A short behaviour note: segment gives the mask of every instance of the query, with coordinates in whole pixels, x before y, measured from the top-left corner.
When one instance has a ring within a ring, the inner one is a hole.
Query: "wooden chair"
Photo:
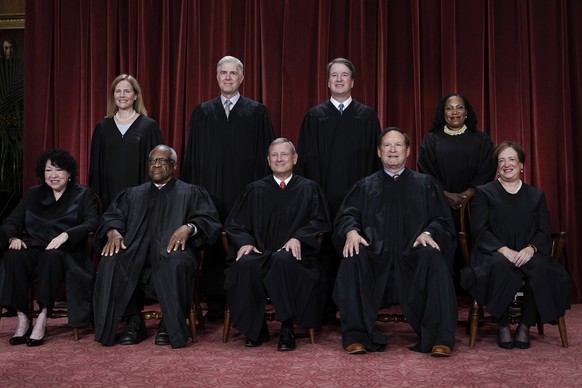
[[[223,331],[222,340],[225,344],[228,340],[230,330],[232,322],[231,318],[229,305],[227,303],[225,310]],[[275,319],[276,313],[274,308],[268,298],[264,316],[266,321],[274,321]],[[230,245],[227,234],[223,231],[221,234],[221,238],[225,251],[229,253]],[[308,333],[310,344],[315,344],[315,328],[308,328]],[[317,238],[317,244],[320,249],[322,244],[323,238],[323,234],[319,234]]]
[[[470,265],[469,253],[472,246],[472,239],[468,230],[471,215],[470,206],[471,197],[464,200],[461,207],[460,230],[458,234],[458,238],[466,266]],[[483,307],[478,304],[476,300],[473,300],[469,313],[468,322],[468,326],[470,338],[470,346],[475,347],[478,327],[484,323],[497,323],[496,319],[489,315],[485,315]],[[556,233],[552,233],[553,242],[551,256],[558,260],[561,257],[566,240],[567,232],[561,231]],[[522,292],[518,292],[510,308],[510,316],[509,323],[514,324],[519,323],[520,319]],[[568,344],[567,334],[564,315],[557,319],[558,330],[560,334],[562,346],[566,348]],[[543,323],[538,320],[537,327],[539,335],[544,335]]]

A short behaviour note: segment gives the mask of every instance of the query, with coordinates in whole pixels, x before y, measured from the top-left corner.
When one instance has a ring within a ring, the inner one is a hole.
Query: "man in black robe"
[[[186,318],[192,301],[194,272],[197,268],[196,247],[215,241],[221,228],[217,211],[205,188],[185,183],[174,178],[177,157],[174,149],[161,144],[151,151],[148,160],[151,182],[125,189],[117,196],[104,215],[102,224],[95,235],[97,239],[106,240],[98,270],[94,296],[95,322],[95,340],[105,345],[114,345],[117,326],[125,316],[130,320],[119,340],[121,344],[137,344],[147,337],[145,326],[141,315],[145,285],[157,297],[164,317],[159,324],[155,343],[161,345],[170,344],[173,348],[184,347],[190,334],[186,324]]]
[[[257,347],[270,338],[263,313],[268,295],[276,309],[276,319],[282,322],[278,350],[295,350],[296,344],[293,328],[294,324],[309,328],[320,327],[323,309],[323,279],[317,257],[318,252],[317,235],[331,231],[326,202],[316,182],[291,174],[298,158],[293,144],[285,138],[279,138],[271,144],[267,158],[273,174],[248,185],[239,197],[224,227],[232,244],[231,252],[234,263],[228,268],[225,286],[229,302],[233,325],[247,336],[245,347]]]
[[[196,106],[191,116],[188,131],[188,140],[185,148],[181,176],[184,181],[205,187],[210,194],[218,210],[222,223],[226,219],[237,197],[246,185],[269,174],[269,170],[265,158],[270,143],[274,138],[274,131],[267,108],[262,104],[240,95],[239,88],[244,79],[242,62],[235,57],[225,56],[217,63],[217,81],[221,91],[220,96]],[[222,244],[218,243],[207,248],[207,259],[205,266],[202,288],[208,307],[207,319],[212,321],[222,317],[224,308],[224,282],[225,254]]]
[[[383,307],[399,304],[406,318],[419,337],[419,343],[410,349],[421,352],[432,352],[432,356],[448,356],[452,353],[457,316],[456,298],[451,275],[454,251],[456,246],[453,221],[444,196],[432,177],[409,170],[405,166],[410,150],[410,139],[401,129],[392,127],[383,130],[377,152],[383,164],[383,169],[359,181],[350,189],[335,219],[334,240],[338,251],[343,255],[335,285],[334,298],[340,312],[343,347],[347,353],[358,354],[368,351],[383,351],[387,344],[386,339],[374,325],[379,310]]]
[[[299,134],[298,149],[299,157],[296,173],[316,182],[321,186],[328,201],[331,219],[333,220],[349,188],[358,180],[371,174],[381,167],[376,155],[376,141],[381,129],[376,113],[372,108],[352,99],[351,92],[354,85],[355,71],[354,65],[348,60],[343,58],[336,58],[327,65],[328,86],[331,94],[330,99],[308,110],[305,115]],[[330,239],[326,238],[322,248],[322,266],[329,280],[327,294],[328,304],[326,317],[335,320],[336,310],[332,303],[331,297],[340,259],[336,254]]]

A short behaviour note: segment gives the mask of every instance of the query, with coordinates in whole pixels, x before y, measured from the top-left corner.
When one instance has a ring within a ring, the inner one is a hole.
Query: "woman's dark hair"
[[[452,97],[458,97],[462,99],[466,109],[467,113],[467,117],[464,123],[469,131],[477,131],[477,117],[469,100],[464,96],[460,94],[456,93],[445,95],[439,103],[436,109],[431,129],[430,132],[442,132],[445,125],[446,125],[445,116],[445,106],[448,99]]]
[[[51,164],[60,168],[67,171],[70,175],[70,183],[75,183],[77,166],[76,162],[72,155],[66,151],[61,149],[52,149],[46,151],[37,159],[36,174],[43,182],[44,180],[44,173],[47,161],[51,160]]]
[[[518,156],[518,161],[525,165],[526,157],[525,152],[521,146],[518,143],[510,141],[502,141],[495,149],[492,158],[495,165],[498,165],[499,154],[507,148],[511,148],[515,150]]]

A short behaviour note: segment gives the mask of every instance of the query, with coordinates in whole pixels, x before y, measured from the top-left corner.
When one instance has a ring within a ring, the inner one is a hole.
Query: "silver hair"
[[[295,155],[296,151],[294,144],[291,141],[286,138],[282,137],[281,137],[279,138],[278,138],[273,141],[272,142],[269,147],[269,152],[271,148],[271,147],[278,144],[288,143],[290,146],[293,155],[294,153]]]
[[[234,63],[237,67],[240,73],[240,75],[244,75],[244,70],[243,63],[237,58],[233,56],[224,56],[224,57],[220,59],[217,65],[217,75],[220,71],[220,68],[223,64],[228,63]]]

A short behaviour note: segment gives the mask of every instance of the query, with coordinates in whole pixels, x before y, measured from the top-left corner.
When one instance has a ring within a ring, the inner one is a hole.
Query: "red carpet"
[[[80,341],[75,342],[63,319],[50,321],[46,343],[42,347],[10,346],[8,342],[16,326],[16,318],[5,318],[0,321],[0,387],[100,387],[104,386],[127,387],[147,386],[152,387],[212,386],[229,387],[250,386],[255,387],[294,386],[305,387],[370,386],[395,387],[578,387],[582,386],[582,305],[576,305],[565,315],[570,347],[562,349],[557,327],[545,325],[545,337],[538,336],[536,329],[532,328],[532,347],[528,350],[506,350],[496,347],[496,325],[485,325],[479,330],[477,346],[470,349],[464,326],[459,326],[456,333],[457,345],[452,358],[435,358],[406,349],[415,343],[416,337],[406,323],[380,323],[389,340],[388,351],[355,356],[346,354],[341,349],[339,326],[329,324],[317,332],[316,345],[310,345],[305,331],[298,329],[298,349],[292,352],[280,352],[276,350],[279,327],[278,323],[269,323],[272,340],[259,348],[244,348],[244,336],[232,328],[229,343],[221,343],[222,324],[209,324],[199,332],[198,342],[177,350],[153,345],[157,321],[147,322],[150,337],[140,345],[106,347],[94,342],[91,329],[83,330]],[[466,319],[466,309],[461,309],[459,313],[462,319]]]

